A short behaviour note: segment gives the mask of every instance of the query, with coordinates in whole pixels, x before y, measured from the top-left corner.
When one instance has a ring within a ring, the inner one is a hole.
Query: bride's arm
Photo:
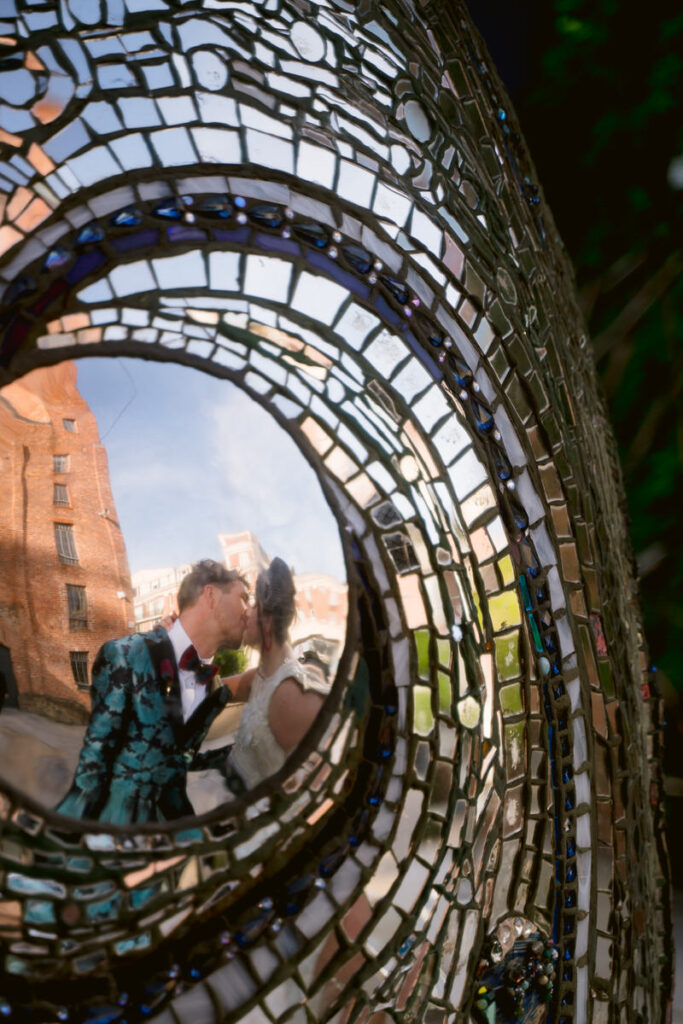
[[[253,680],[257,672],[257,668],[251,668],[241,673],[227,677],[221,677],[221,683],[228,688],[234,700],[239,701],[247,701],[249,696]]]
[[[282,681],[275,691],[270,701],[268,712],[269,726],[278,744],[288,753],[296,747],[308,731],[323,704],[324,696],[314,691],[304,691],[294,678],[290,677]]]

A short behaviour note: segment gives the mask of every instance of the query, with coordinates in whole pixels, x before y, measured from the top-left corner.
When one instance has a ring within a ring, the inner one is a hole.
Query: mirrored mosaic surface
[[[181,822],[111,828],[50,813],[4,770],[0,859],[1,1012],[11,1020],[334,1022],[662,1021],[668,992],[668,922],[659,803],[659,720],[635,600],[618,473],[565,258],[499,82],[461,5],[382,4],[136,0],[9,1],[3,5],[0,72],[2,384],[55,364],[98,354],[177,362],[241,388],[290,435],[315,470],[343,540],[349,614],[330,695],[308,735],[278,774],[233,801]],[[5,601],[0,609],[1,648],[32,643]],[[1,451],[8,476],[23,442],[19,430]],[[12,586],[12,558],[3,556],[4,587]],[[17,703],[41,687],[30,678]]]

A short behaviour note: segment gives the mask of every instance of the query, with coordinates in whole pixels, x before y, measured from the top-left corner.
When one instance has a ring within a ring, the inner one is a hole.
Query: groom
[[[214,683],[215,669],[207,663],[219,647],[239,648],[245,627],[248,602],[247,585],[236,572],[215,561],[205,560],[196,563],[180,585],[178,596],[179,615],[168,632],[160,626],[150,632],[107,642],[99,651],[93,666],[92,711],[72,786],[56,809],[61,814],[116,824],[174,819],[195,813],[186,795],[186,775],[212,722],[231,697],[227,687]]]

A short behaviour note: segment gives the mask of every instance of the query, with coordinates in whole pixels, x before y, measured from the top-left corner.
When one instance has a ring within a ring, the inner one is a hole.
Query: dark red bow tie
[[[184,652],[180,659],[179,666],[181,670],[194,672],[196,681],[199,685],[206,685],[219,671],[218,666],[203,662],[198,656],[194,646],[190,645]]]

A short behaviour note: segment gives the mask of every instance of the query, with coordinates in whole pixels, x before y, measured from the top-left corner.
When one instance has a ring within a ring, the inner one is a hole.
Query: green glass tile
[[[514,715],[519,713],[523,710],[521,689],[520,685],[515,683],[504,687],[500,690],[500,698],[501,708],[504,716]]]
[[[531,611],[533,607],[532,605],[531,598],[527,581],[525,575],[519,575],[519,583],[522,594],[523,603],[526,611]]]
[[[495,638],[495,657],[497,674],[500,680],[506,680],[519,677],[521,669],[519,651],[519,632],[515,631]]]
[[[445,667],[449,668],[451,664],[451,644],[449,640],[437,639],[437,651],[439,664]]]
[[[516,592],[512,589],[491,597],[488,603],[492,626],[496,633],[508,627],[521,624],[521,612]]]
[[[502,583],[505,587],[514,581],[515,574],[511,556],[506,555],[498,561],[498,568]]]
[[[421,735],[427,735],[432,732],[434,725],[434,718],[431,705],[431,689],[428,687],[417,685],[413,688],[414,712],[414,728],[417,733]]]
[[[516,778],[522,775],[526,769],[524,722],[509,724],[504,727],[505,766],[508,779]]]
[[[613,697],[615,693],[614,684],[608,661],[600,660],[598,663],[598,669],[600,677],[601,685],[603,692],[609,697]]]
[[[475,729],[480,720],[481,714],[481,706],[473,697],[469,696],[459,702],[457,707],[458,715],[463,726],[470,729]]]
[[[418,669],[418,673],[421,678],[429,679],[429,669],[430,665],[429,648],[430,633],[426,630],[418,630],[414,633],[417,655]]]
[[[537,623],[533,612],[528,612],[528,619],[534,643],[536,650],[539,654],[543,654],[543,645]]]
[[[449,676],[442,672],[438,672],[438,679],[439,705],[439,710],[446,713],[450,712],[453,697],[451,683]]]

